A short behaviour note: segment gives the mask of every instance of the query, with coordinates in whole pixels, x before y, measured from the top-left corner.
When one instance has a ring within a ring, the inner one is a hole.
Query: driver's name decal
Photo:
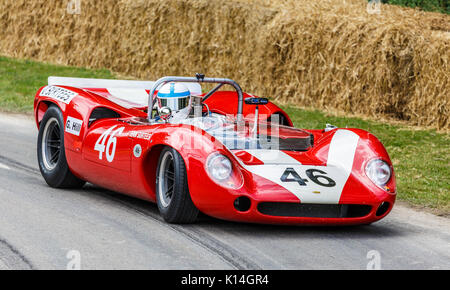
[[[65,127],[65,131],[71,134],[78,136],[80,135],[80,132],[82,127],[83,121],[69,116],[67,119]]]
[[[149,140],[151,139],[151,135],[150,133],[134,131],[130,131],[128,134],[128,137],[133,138],[141,139],[145,140]]]

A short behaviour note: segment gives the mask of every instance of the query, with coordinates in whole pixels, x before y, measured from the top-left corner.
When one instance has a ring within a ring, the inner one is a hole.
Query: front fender
[[[239,163],[231,152],[219,141],[201,129],[193,126],[185,125],[177,125],[165,124],[160,127],[153,133],[149,141],[149,150],[160,150],[161,146],[170,146],[179,152],[185,163],[188,181],[188,185],[192,200],[199,210],[207,209],[211,211],[211,206],[214,206],[215,200],[229,197],[230,191],[216,184],[208,175],[205,168],[206,161],[209,155],[213,153],[219,153],[228,157],[236,170],[241,170]]]

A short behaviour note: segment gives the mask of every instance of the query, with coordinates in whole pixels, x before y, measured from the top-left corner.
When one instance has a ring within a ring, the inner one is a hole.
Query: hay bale
[[[0,53],[10,56],[92,68],[105,68],[138,78],[155,79],[165,75],[192,75],[196,72],[236,79],[246,91],[296,105],[367,115],[374,118],[382,116],[398,120],[405,120],[414,125],[427,126],[446,130],[450,128],[449,120],[450,70],[448,65],[450,54],[450,16],[387,5],[383,5],[381,15],[371,15],[366,12],[366,0],[337,1],[333,0],[312,1],[302,0],[233,0],[224,2],[219,0],[82,0],[81,15],[69,15],[66,9],[68,1],[24,0],[1,0],[0,5]]]

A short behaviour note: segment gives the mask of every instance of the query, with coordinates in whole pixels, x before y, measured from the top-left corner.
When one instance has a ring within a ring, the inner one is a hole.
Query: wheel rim
[[[59,159],[61,147],[62,140],[60,131],[60,127],[57,118],[50,118],[47,122],[44,128],[43,136],[42,141],[42,158],[44,166],[48,170],[53,170],[57,166]]]
[[[160,202],[163,207],[168,207],[173,197],[174,191],[175,180],[174,161],[173,156],[171,152],[166,152],[162,158],[160,168],[158,175],[159,179],[159,198]]]

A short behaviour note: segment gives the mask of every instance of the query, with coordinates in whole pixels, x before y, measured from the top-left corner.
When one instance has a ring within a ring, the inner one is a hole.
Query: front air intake
[[[239,197],[234,201],[234,205],[235,209],[239,211],[240,212],[244,212],[249,210],[251,206],[251,201],[248,197],[242,196],[240,197]]]
[[[378,216],[376,217],[384,215],[389,209],[390,207],[390,203],[388,202],[384,202],[382,203],[381,203],[376,212],[376,216]]]
[[[346,204],[304,204],[280,202],[263,202],[258,204],[257,208],[259,212],[265,215],[285,217],[297,217],[320,218],[354,218],[363,217],[369,214],[372,208],[370,205]]]

